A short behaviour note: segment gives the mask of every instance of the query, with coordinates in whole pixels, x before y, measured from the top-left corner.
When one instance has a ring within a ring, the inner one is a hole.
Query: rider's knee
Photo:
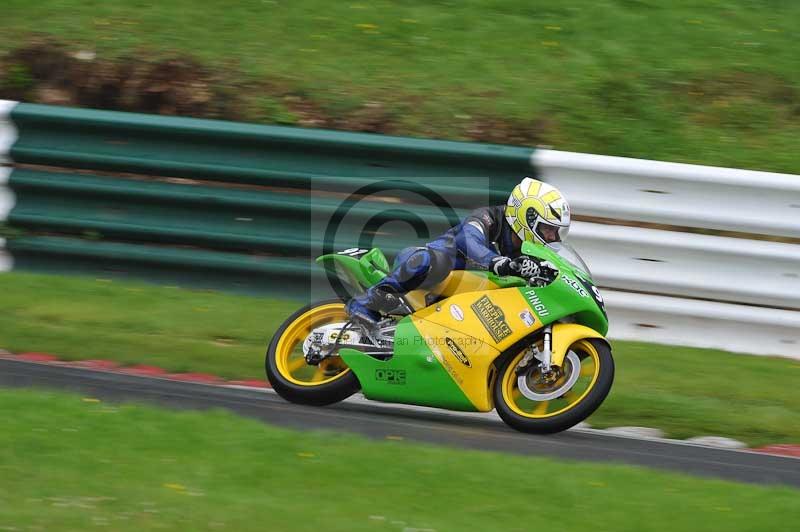
[[[426,248],[418,248],[405,254],[404,260],[399,265],[396,271],[395,277],[405,290],[411,290],[422,287],[426,288],[435,285],[445,278],[451,269],[447,257],[437,251]]]
[[[405,255],[407,255],[397,268],[395,277],[405,290],[412,290],[416,288],[422,283],[429,272],[432,262],[430,252],[425,248],[418,248]]]

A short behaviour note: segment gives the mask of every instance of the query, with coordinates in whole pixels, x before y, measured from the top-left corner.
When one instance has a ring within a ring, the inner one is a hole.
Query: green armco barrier
[[[43,237],[20,237],[10,241],[7,246],[14,256],[16,268],[27,271],[48,273],[92,275],[101,278],[143,279],[173,286],[200,288],[255,295],[276,295],[291,298],[317,298],[316,291],[322,289],[322,296],[326,298],[324,273],[310,261],[278,257],[252,256],[212,251],[115,242],[93,241],[75,238]]]
[[[19,136],[9,151],[15,167],[7,183],[17,200],[6,221],[12,232],[7,246],[18,269],[144,278],[162,282],[252,293],[273,293],[305,298],[323,282],[323,269],[311,262],[315,256],[345,248],[380,246],[390,256],[406,246],[421,245],[454,224],[472,208],[505,201],[509,190],[525,175],[531,175],[531,148],[409,138],[24,104],[14,106],[9,116]]]
[[[254,184],[319,189],[328,188],[350,192],[377,179],[403,179],[411,181],[410,189],[418,190],[425,186],[443,186],[454,195],[470,195],[480,201],[486,201],[493,191],[505,191],[523,175],[531,173],[530,159],[533,150],[529,148],[386,136],[367,134],[260,125],[26,104],[20,104],[13,109],[11,117],[19,132],[19,137],[10,154],[16,162],[151,174]]]
[[[337,213],[352,204],[336,233],[335,243],[340,247],[365,246],[363,229],[369,220],[381,233],[372,244],[379,244],[389,253],[430,238],[449,227],[451,223],[467,213],[456,209],[448,216],[435,206],[399,205],[366,201],[343,203],[340,199],[274,192],[254,194],[250,191],[198,185],[191,186],[151,181],[138,181],[80,174],[70,174],[22,169],[12,173],[10,184],[19,199],[9,218],[12,226],[29,229],[75,233],[90,232],[101,237],[122,237],[135,240],[199,245],[205,247],[308,256],[322,251],[323,234]],[[399,230],[397,226],[379,227],[387,222],[403,222],[402,228],[418,225],[425,230],[420,233]]]

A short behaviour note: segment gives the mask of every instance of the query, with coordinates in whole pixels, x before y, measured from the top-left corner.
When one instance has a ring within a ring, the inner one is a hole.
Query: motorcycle
[[[291,315],[276,332],[268,348],[265,365],[268,379],[276,393],[290,402],[322,406],[343,400],[361,390],[367,399],[464,411],[490,412],[493,408],[508,425],[522,432],[542,434],[560,432],[583,421],[597,409],[609,393],[614,377],[614,361],[606,334],[609,325],[602,298],[585,263],[569,245],[560,242],[543,246],[525,242],[521,252],[548,265],[532,280],[471,270],[452,271],[444,281],[427,290],[417,289],[397,298],[383,311],[384,318],[374,328],[348,319],[342,300],[328,300],[310,304]],[[329,273],[352,289],[364,289],[380,281],[391,269],[380,248],[366,250],[354,248],[316,259]]]

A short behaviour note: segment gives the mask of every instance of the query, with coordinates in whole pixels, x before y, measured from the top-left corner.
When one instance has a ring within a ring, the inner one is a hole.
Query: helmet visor
[[[563,241],[567,234],[569,229],[569,225],[560,225],[554,224],[544,219],[533,209],[529,209],[526,215],[526,221],[532,233],[542,242],[546,244]]]
[[[539,222],[534,226],[534,231],[539,238],[546,244],[562,241],[562,230],[564,228],[554,225],[549,224],[539,219]]]

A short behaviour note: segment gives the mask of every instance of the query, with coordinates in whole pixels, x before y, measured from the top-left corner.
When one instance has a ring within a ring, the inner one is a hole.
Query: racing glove
[[[555,280],[559,272],[556,266],[548,261],[541,261],[525,256],[512,260],[511,268],[517,270],[515,275],[527,279],[529,284],[533,286],[545,286]]]
[[[521,256],[515,259],[503,256],[498,256],[493,259],[490,267],[493,272],[499,276],[503,276],[512,275],[522,277],[526,279],[536,279],[546,282],[551,282],[558,274],[558,268],[549,261],[542,261],[526,256]]]
[[[516,271],[512,267],[513,262],[511,258],[504,256],[498,256],[493,258],[490,265],[490,269],[497,275],[499,276],[516,275]]]
[[[548,261],[543,261],[539,264],[540,270],[538,277],[546,281],[547,282],[551,282],[558,276],[559,272],[558,268],[552,263]]]
[[[517,276],[522,277],[526,279],[530,279],[538,276],[540,272],[540,262],[526,256],[520,256],[512,261],[510,266]]]

